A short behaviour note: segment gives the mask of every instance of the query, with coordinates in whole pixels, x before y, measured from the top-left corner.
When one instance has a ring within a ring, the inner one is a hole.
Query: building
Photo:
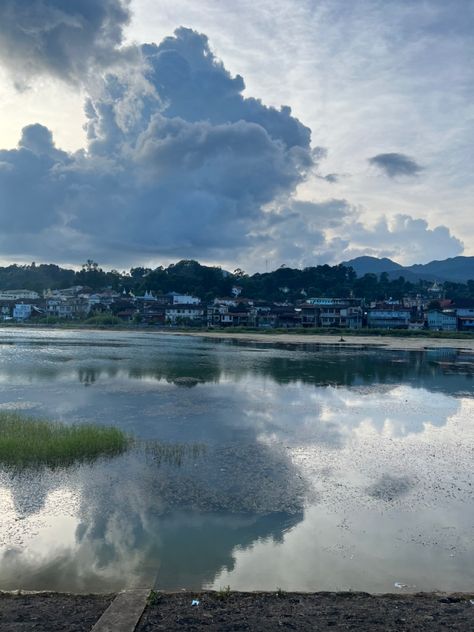
[[[13,318],[18,321],[23,321],[28,320],[32,315],[33,307],[30,303],[26,304],[22,303],[20,304],[16,304],[13,309]]]
[[[10,301],[4,301],[0,302],[0,320],[4,321],[11,320],[14,306],[14,302]]]
[[[458,327],[460,331],[474,332],[474,316],[459,316],[458,319]]]
[[[227,327],[232,325],[233,321],[232,317],[229,313],[229,308],[236,305],[235,301],[229,300],[224,302],[215,302],[207,306],[207,327]]]
[[[137,303],[144,302],[142,303],[151,302],[157,302],[157,297],[153,295],[154,294],[150,291],[145,291],[145,294],[142,296],[138,296],[134,297],[134,299]]]
[[[88,290],[91,291],[90,289],[80,285],[76,285],[68,288],[60,289],[49,289],[45,291],[43,295],[45,299],[54,298],[70,298],[75,297],[82,293],[84,293]]]
[[[278,328],[290,328],[299,327],[301,324],[301,314],[300,310],[296,310],[294,306],[289,304],[278,305],[273,305],[269,314],[274,317],[274,326]]]
[[[34,291],[25,289],[21,289],[17,290],[0,290],[0,300],[15,300],[13,301],[22,300],[38,300],[40,297],[38,293]]]
[[[238,302],[227,299],[222,301],[216,302],[207,306],[207,323],[208,327],[228,327],[232,326],[251,327],[255,327],[257,319],[257,311],[252,305],[247,302]]]
[[[456,312],[453,310],[447,310],[443,311],[439,310],[430,310],[427,315],[427,322],[429,330],[442,331],[456,331],[458,327],[458,318]]]
[[[191,304],[179,303],[175,305],[165,306],[165,321],[167,324],[174,325],[201,324],[204,322],[204,309],[202,305],[196,304]]]
[[[320,308],[317,304],[309,303],[300,304],[301,324],[302,327],[319,327],[320,325],[319,316]]]
[[[132,315],[131,320],[136,319],[143,323],[154,325],[159,325],[164,326],[166,322],[166,306],[159,303],[145,303],[140,309],[139,311]]]
[[[443,288],[439,283],[435,281],[429,289],[428,287],[428,294],[430,298],[430,300],[438,300],[443,298],[444,292]]]
[[[87,313],[93,311],[109,311],[113,303],[121,298],[120,294],[112,290],[103,290],[103,291],[90,294],[81,295],[82,298],[86,299],[87,303]]]
[[[62,296],[58,296],[53,298],[47,298],[45,301],[45,311],[46,315],[57,318],[72,319],[79,319],[85,317],[89,311],[89,303],[87,299],[73,296],[69,298]]]
[[[362,322],[363,314],[361,304],[361,299],[347,298],[334,298],[322,297],[320,298],[311,298],[299,306],[301,317],[301,326],[308,327],[343,328],[356,329],[362,327]]]
[[[176,305],[200,305],[200,298],[196,297],[190,295],[173,292],[169,292],[166,296],[171,304]]]
[[[411,318],[411,309],[405,308],[398,306],[388,306],[370,308],[367,313],[367,325],[369,328],[384,329],[408,329]]]
[[[456,306],[455,305],[456,314],[460,317],[473,317],[474,319],[474,308],[460,308]]]

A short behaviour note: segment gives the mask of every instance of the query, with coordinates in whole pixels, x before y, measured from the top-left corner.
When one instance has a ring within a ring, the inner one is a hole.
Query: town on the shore
[[[0,290],[0,317],[3,322],[39,324],[72,321],[85,321],[109,324],[129,323],[137,326],[226,328],[231,327],[270,329],[276,328],[379,329],[451,331],[474,332],[474,299],[448,299],[441,284],[435,282],[422,294],[408,295],[396,300],[370,301],[355,297],[344,298],[306,295],[302,290],[301,299],[291,302],[284,299],[288,288],[281,287],[282,301],[268,301],[242,297],[242,287],[232,284],[230,296],[218,296],[207,302],[194,295],[172,291],[163,294],[147,291],[140,295],[124,289],[120,292],[108,287],[98,290],[78,285],[60,289],[47,290],[42,293],[26,289]]]

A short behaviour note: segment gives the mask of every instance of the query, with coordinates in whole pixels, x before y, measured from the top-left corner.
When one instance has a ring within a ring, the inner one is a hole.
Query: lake
[[[188,447],[181,459],[161,459],[153,450],[133,449],[123,455],[60,469],[26,469],[13,471],[0,465],[0,589],[106,592],[137,586],[171,589],[221,588],[228,585],[235,590],[349,590],[385,591],[472,590],[474,578],[473,462],[474,458],[474,353],[450,349],[399,351],[357,346],[277,345],[141,332],[0,329],[0,408],[69,423],[88,422],[117,426],[138,439],[145,448],[157,441]]]

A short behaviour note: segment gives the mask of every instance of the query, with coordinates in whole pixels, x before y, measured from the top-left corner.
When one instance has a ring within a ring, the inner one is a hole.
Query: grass
[[[0,412],[0,463],[12,467],[38,466],[45,465],[52,467],[70,465],[75,462],[90,462],[102,456],[114,456],[124,452],[130,445],[131,439],[118,428],[84,424],[67,425],[57,422],[32,418],[13,412]]]
[[[221,587],[215,594],[215,597],[219,600],[223,601],[228,600],[231,594],[230,584],[225,587]]]
[[[162,597],[158,591],[152,590],[151,590],[149,595],[147,599],[147,605],[151,606],[155,606],[159,604],[162,600]]]
[[[163,443],[159,441],[139,440],[127,435],[120,428],[90,424],[78,424],[68,425],[57,422],[33,418],[14,412],[0,411],[0,465],[17,468],[47,466],[52,467],[67,466],[77,462],[91,462],[102,456],[111,457],[119,455],[132,448],[145,455],[150,456],[158,467],[165,464],[181,467],[185,460],[203,457],[206,453],[206,446],[202,444]]]

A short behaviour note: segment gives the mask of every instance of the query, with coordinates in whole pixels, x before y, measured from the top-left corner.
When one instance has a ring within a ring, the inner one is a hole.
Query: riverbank
[[[358,592],[336,593],[325,592],[315,593],[256,592],[252,593],[229,592],[222,590],[218,592],[204,592],[152,593],[147,606],[136,628],[136,632],[178,631],[185,630],[219,632],[234,630],[268,632],[279,629],[290,630],[353,630],[368,632],[380,632],[421,630],[440,631],[450,630],[464,632],[474,629],[474,594],[441,594],[435,593],[372,595]],[[52,593],[20,594],[0,593],[0,629],[4,632],[88,632],[113,600],[114,595],[75,595]]]
[[[205,328],[180,329],[176,328],[160,328],[125,325],[95,326],[73,322],[61,324],[47,325],[19,324],[0,324],[0,328],[10,332],[14,330],[25,331],[57,330],[61,331],[135,333],[191,336],[212,339],[224,339],[238,340],[273,345],[301,345],[316,344],[338,346],[367,346],[397,350],[420,350],[446,348],[460,349],[468,351],[474,351],[474,335],[458,332],[451,333],[422,331],[405,334],[401,331],[377,333],[373,331],[359,334],[352,331],[341,331],[325,332],[306,329],[247,331],[230,329],[212,330]]]
[[[423,336],[360,335],[356,334],[348,336],[343,334],[341,343],[341,334],[322,334],[278,333],[236,332],[227,330],[225,331],[161,331],[159,333],[179,335],[196,336],[211,339],[224,339],[245,341],[273,345],[306,345],[311,344],[334,345],[339,347],[366,346],[397,350],[419,350],[449,348],[474,351],[474,337],[460,339],[449,337],[443,338],[438,336],[434,337]]]

